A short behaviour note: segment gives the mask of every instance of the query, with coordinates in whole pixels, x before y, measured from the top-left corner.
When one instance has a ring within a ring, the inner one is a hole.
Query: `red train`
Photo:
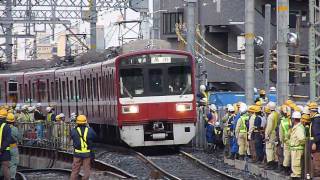
[[[108,140],[121,140],[133,147],[141,146],[174,145],[186,144],[195,136],[196,112],[194,77],[195,69],[193,57],[189,53],[173,50],[145,50],[121,54],[115,58],[96,63],[74,67],[58,68],[40,71],[10,73],[6,74],[0,74],[0,103],[27,103],[34,104],[41,102],[43,106],[54,106],[57,112],[68,114],[75,112],[87,115],[90,125],[94,128],[101,139]]]

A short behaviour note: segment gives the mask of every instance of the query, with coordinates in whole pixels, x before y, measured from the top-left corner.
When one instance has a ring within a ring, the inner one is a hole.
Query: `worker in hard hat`
[[[282,172],[283,170],[286,175],[290,175],[290,155],[291,157],[290,150],[290,146],[289,142],[292,123],[290,118],[291,114],[291,108],[286,105],[282,105],[281,108],[281,115],[279,129],[279,138],[283,152],[283,160],[282,167],[280,167],[280,169]]]
[[[0,159],[2,170],[2,174],[4,177],[4,179],[9,180],[10,178],[10,169],[9,169],[11,157],[10,154],[10,145],[12,141],[11,133],[11,129],[9,125],[6,123],[6,119],[8,114],[6,109],[5,108],[1,108],[3,109],[0,109],[0,135],[1,139],[0,140]]]
[[[212,103],[209,107],[210,112],[207,115],[205,120],[206,120],[205,126],[206,130],[206,137],[208,149],[208,152],[212,152],[214,151],[216,147],[215,146],[215,130],[214,132],[215,125],[218,120],[217,107],[213,104]]]
[[[292,113],[293,127],[290,136],[290,141],[291,161],[291,171],[292,169],[291,177],[294,178],[300,179],[301,177],[301,169],[302,160],[304,149],[306,137],[305,132],[305,127],[301,124],[300,119],[301,121],[301,113],[297,111],[296,111]]]
[[[34,111],[34,118],[36,123],[37,139],[39,140],[43,139],[44,133],[44,129],[43,131],[44,126],[44,122],[46,117],[45,116],[41,110],[41,103],[37,103],[36,106],[36,107]]]
[[[14,126],[15,121],[15,117],[12,113],[8,113],[7,118],[7,122],[9,125],[11,129],[11,133],[12,141],[10,145],[10,151],[11,159],[9,164],[10,172],[11,179],[15,179],[16,174],[17,170],[17,167],[19,163],[19,153],[17,145],[20,140],[21,142],[22,137],[20,132],[19,132],[17,127]]]
[[[310,115],[311,119],[310,130],[310,140],[312,144],[311,147],[312,151],[312,155],[313,159],[312,158],[313,170],[313,176],[316,177],[320,177],[320,132],[320,115],[318,112],[318,104],[315,102],[310,102],[308,106],[309,106]]]
[[[239,148],[238,141],[236,135],[236,127],[239,120],[242,114],[240,111],[240,108],[245,106],[247,105],[242,102],[239,102],[234,104],[235,114],[235,116],[232,123],[230,127],[230,130],[232,135],[230,143],[231,147],[231,154],[234,154],[237,159],[239,155]]]
[[[254,137],[253,133],[255,128],[254,125],[255,120],[257,116],[258,110],[260,107],[256,105],[252,105],[251,110],[249,111],[251,114],[250,118],[249,119],[249,129],[248,133],[249,149],[249,154],[251,157],[251,162],[256,162],[257,160],[256,148],[255,144]]]
[[[56,116],[56,122],[54,124],[54,133],[55,139],[57,143],[58,146],[62,148],[66,148],[67,146],[66,141],[67,143],[67,139],[68,133],[67,134],[68,129],[67,125],[65,121],[65,115],[62,113],[61,113]]]
[[[200,95],[199,93],[200,99],[200,104],[206,106],[208,105],[209,97],[208,92],[206,90],[206,86],[204,85],[200,85],[199,92],[200,90]]]
[[[257,102],[261,102],[262,105],[264,105],[268,103],[268,98],[266,96],[266,91],[262,89],[259,91],[259,97],[254,101]]]
[[[266,149],[266,153],[267,165],[266,169],[274,169],[277,167],[277,163],[275,161],[276,141],[276,129],[278,124],[279,116],[278,112],[276,112],[276,103],[271,101],[267,104],[266,108],[267,120],[265,132]]]
[[[46,109],[47,113],[47,116],[46,121],[49,122],[55,122],[56,120],[56,115],[54,111],[54,108],[50,106],[49,105]]]
[[[230,153],[229,148],[226,148],[230,146],[229,141],[230,126],[228,125],[228,121],[231,115],[232,115],[230,111],[229,113],[229,107],[233,105],[229,104],[225,107],[225,114],[222,119],[223,127],[223,143],[225,147],[224,150],[224,154],[227,158],[228,157]]]
[[[91,166],[91,159],[94,155],[92,150],[93,146],[93,142],[96,138],[96,134],[93,129],[88,126],[87,125],[87,119],[85,115],[79,115],[76,120],[77,126],[71,130],[71,137],[73,141],[74,150],[73,161],[72,167],[71,180],[77,180],[80,172],[81,166],[83,166],[83,179],[89,179]]]
[[[231,151],[231,143],[233,135],[232,134],[231,128],[233,121],[234,123],[235,114],[235,110],[233,106],[229,106],[228,109],[229,117],[225,125],[226,129],[227,139],[228,141],[225,147],[226,151],[227,149],[228,154],[228,158],[235,158],[235,154],[232,154]]]
[[[257,162],[262,163],[264,157],[263,144],[263,137],[262,135],[263,131],[262,122],[262,110],[260,106],[255,105],[253,108],[254,108],[254,112],[256,116],[256,117],[254,120],[253,133],[252,131],[251,137],[252,135],[251,140],[253,140],[254,141],[256,157]]]
[[[249,115],[247,111],[247,105],[245,104],[241,104],[239,110],[240,114],[240,118],[237,122],[236,126],[235,133],[239,147],[239,152],[238,150],[240,160],[244,160],[247,150],[247,140],[249,125],[248,121],[249,119]],[[250,106],[249,109],[250,112],[252,110],[252,106]]]

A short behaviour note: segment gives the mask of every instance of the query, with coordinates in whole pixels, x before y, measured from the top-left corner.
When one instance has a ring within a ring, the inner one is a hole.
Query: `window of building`
[[[182,24],[184,19],[183,17],[183,13],[181,12],[176,12],[172,13],[164,13],[163,16],[163,34],[175,34],[175,25],[178,24]]]

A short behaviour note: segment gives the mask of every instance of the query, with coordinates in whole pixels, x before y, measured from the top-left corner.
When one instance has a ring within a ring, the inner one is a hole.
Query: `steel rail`
[[[196,158],[190,154],[181,150],[180,149],[180,154],[185,158],[190,161],[196,164],[200,167],[210,171],[214,173],[219,174],[227,179],[237,180],[241,180],[241,178],[238,178],[230,175],[225,172],[215,168],[200,160]]]

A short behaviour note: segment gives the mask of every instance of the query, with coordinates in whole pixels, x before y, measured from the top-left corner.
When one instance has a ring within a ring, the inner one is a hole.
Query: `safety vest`
[[[297,146],[290,145],[290,150],[304,150],[304,145],[295,145]],[[303,128],[304,130],[304,127],[301,123],[297,128]]]
[[[3,130],[6,124],[7,123],[2,123],[0,127],[0,148],[2,145],[2,140],[3,134]],[[10,147],[6,147],[5,151],[6,150],[10,150]]]
[[[27,122],[31,122],[31,118],[29,113],[24,113],[25,121]]]
[[[47,122],[52,122],[52,113],[49,113],[47,116]]]
[[[245,114],[243,114],[240,118],[240,123],[241,123],[239,132],[242,133],[247,133],[247,129],[246,122],[249,118],[249,115]]]
[[[89,153],[90,151],[90,150],[86,148],[88,148],[87,141],[88,127],[85,127],[84,134],[82,135],[80,127],[77,127],[77,131],[79,135],[80,139],[81,147],[80,151],[79,149],[75,149],[75,152],[78,153]]]
[[[284,117],[283,117],[281,121],[281,126],[284,133],[284,137],[287,137],[289,133],[289,129],[291,125],[291,122],[288,118]]]

